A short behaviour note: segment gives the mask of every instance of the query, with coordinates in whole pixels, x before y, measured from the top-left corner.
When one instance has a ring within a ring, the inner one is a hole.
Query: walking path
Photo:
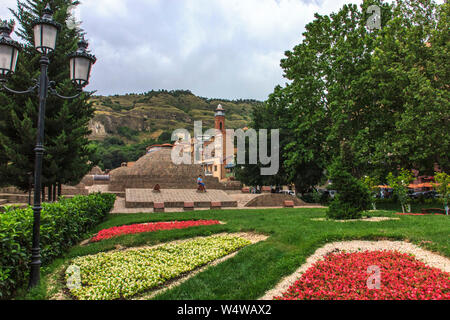
[[[125,208],[125,199],[121,197],[118,197],[115,203],[115,205],[110,214],[123,214],[144,213],[154,213],[153,208]],[[223,210],[237,210],[235,209],[255,210],[272,209],[283,208],[281,207],[248,207],[240,206],[238,202],[238,207],[228,207]],[[183,208],[165,208],[165,212],[183,212]],[[307,205],[305,206],[299,206],[294,208],[327,208],[319,205]],[[208,210],[211,208],[195,208],[195,211],[204,210]]]
[[[198,206],[197,204],[202,204],[201,207],[209,207],[211,202],[222,202],[223,206],[230,207],[236,206],[238,204],[229,195],[222,190],[209,190],[206,192],[199,192],[195,189],[161,189],[158,193],[150,189],[126,189],[125,197],[126,203],[128,208],[142,208],[153,207],[153,203],[165,203],[167,207],[179,207],[183,208],[184,202],[194,202]]]

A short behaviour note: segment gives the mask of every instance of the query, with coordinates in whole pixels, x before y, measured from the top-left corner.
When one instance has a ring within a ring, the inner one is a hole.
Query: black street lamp
[[[48,93],[55,95],[63,99],[71,99],[76,98],[81,94],[82,88],[88,84],[92,65],[96,62],[96,58],[87,52],[88,43],[83,39],[79,42],[77,51],[69,55],[70,61],[70,76],[72,81],[79,91],[77,95],[70,97],[66,97],[57,93],[54,81],[49,81],[47,73],[50,61],[48,55],[55,50],[57,34],[60,29],[60,25],[52,19],[52,11],[48,4],[43,11],[43,16],[33,22],[34,40],[34,44],[37,51],[41,53],[40,66],[41,72],[35,86],[25,91],[16,91],[9,88],[5,85],[7,78],[15,72],[18,57],[21,47],[19,43],[11,39],[10,35],[12,30],[8,25],[6,21],[0,23],[0,88],[12,93],[23,94],[38,92],[39,100],[39,113],[37,135],[37,142],[34,150],[36,155],[35,161],[34,180],[34,203],[33,210],[34,214],[33,233],[31,257],[31,267],[29,287],[34,287],[40,282],[40,273],[41,259],[40,252],[40,216],[42,208],[41,205],[41,180],[43,155],[45,150],[43,144],[46,101]]]

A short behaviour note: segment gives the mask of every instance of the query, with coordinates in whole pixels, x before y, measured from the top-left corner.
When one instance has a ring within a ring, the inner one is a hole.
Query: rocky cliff
[[[134,94],[110,96],[93,96],[92,101],[96,109],[95,116],[90,123],[91,135],[91,140],[102,140],[109,135],[133,136],[139,140],[150,138],[156,138],[164,132],[171,132],[176,129],[184,128],[189,130],[193,129],[194,121],[203,121],[204,130],[214,127],[214,112],[218,104],[222,104],[226,111],[227,120],[226,124],[228,128],[238,129],[249,125],[252,110],[254,106],[262,102],[251,100],[245,100],[231,101],[198,97],[188,91],[152,91],[145,94]]]

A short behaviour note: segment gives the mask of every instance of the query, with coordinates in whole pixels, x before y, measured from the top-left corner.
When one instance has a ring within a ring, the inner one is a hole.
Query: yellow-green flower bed
[[[81,285],[71,289],[72,295],[79,299],[86,300],[108,300],[131,297],[137,294],[142,293],[184,273],[191,271],[212,261],[227,255],[252,243],[248,240],[233,236],[213,236],[205,238],[199,238],[176,244],[167,244],[153,248],[144,248],[102,253],[77,258],[73,260],[72,266],[79,266]],[[71,271],[66,273],[66,280],[74,276]]]

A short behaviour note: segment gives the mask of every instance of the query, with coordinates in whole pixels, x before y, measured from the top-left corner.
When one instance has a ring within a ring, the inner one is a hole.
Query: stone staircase
[[[161,189],[160,192],[155,192],[151,189],[126,189],[125,204],[125,208],[153,208],[155,203],[164,203],[166,208],[183,208],[185,202],[193,202],[196,209],[197,208],[209,208],[213,202],[220,202],[222,207],[236,207],[238,206],[237,202],[230,197],[222,190],[213,190],[209,189],[206,193],[200,193],[195,189]]]
[[[29,199],[29,198],[28,194],[24,194],[8,193],[0,193],[0,199],[3,199],[7,201],[7,203],[28,203]],[[33,195],[31,195],[31,199],[33,202]]]
[[[144,155],[131,167],[121,167],[111,171],[108,191],[113,192],[125,192],[126,189],[153,189],[155,185],[159,185],[161,189],[172,189],[197,190],[197,179],[200,174],[204,175],[204,168],[199,164],[176,164],[172,162],[171,149],[162,149],[152,153]],[[211,176],[206,176],[204,179],[207,190],[238,190],[242,187],[238,181],[232,181],[224,183],[220,182],[219,179]]]
[[[3,197],[0,197],[0,213],[4,212],[6,206],[10,206],[19,209],[23,209],[28,207],[28,203],[13,203],[7,200],[8,199],[3,199]]]

